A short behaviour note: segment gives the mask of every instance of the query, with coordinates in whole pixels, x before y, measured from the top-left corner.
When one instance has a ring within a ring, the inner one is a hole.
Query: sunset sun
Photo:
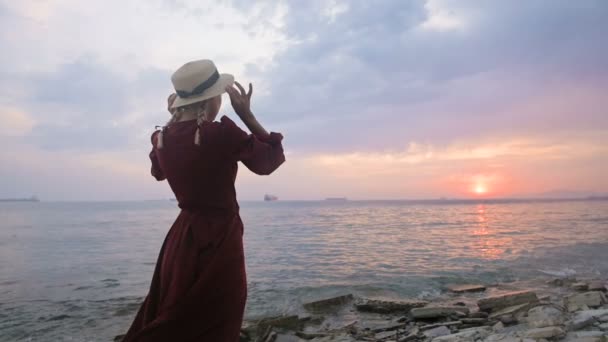
[[[477,184],[474,188],[474,193],[480,195],[487,193],[487,189],[485,185],[483,184]]]

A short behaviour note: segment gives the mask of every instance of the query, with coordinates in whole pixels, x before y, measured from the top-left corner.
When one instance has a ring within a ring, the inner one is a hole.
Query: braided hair
[[[157,139],[157,149],[161,149],[164,145],[163,140],[163,136],[165,131],[168,126],[174,123],[179,122],[183,115],[187,111],[196,109],[197,117],[197,128],[195,134],[194,140],[194,144],[200,146],[200,127],[204,120],[206,122],[206,109],[207,101],[203,101],[190,105],[188,105],[177,108],[176,110],[172,112],[172,116],[168,122],[163,126],[158,134]]]

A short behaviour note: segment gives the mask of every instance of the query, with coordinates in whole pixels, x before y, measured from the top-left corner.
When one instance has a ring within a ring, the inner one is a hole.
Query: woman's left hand
[[[249,83],[249,91],[246,93],[244,89],[239,82],[234,82],[238,88],[238,90],[232,86],[225,87],[228,94],[229,94],[232,106],[238,116],[242,119],[252,115],[250,105],[250,101],[252,94],[252,85],[253,84]]]

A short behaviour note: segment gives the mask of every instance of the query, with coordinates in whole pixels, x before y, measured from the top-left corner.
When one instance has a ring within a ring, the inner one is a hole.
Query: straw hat
[[[198,102],[223,94],[226,87],[234,84],[234,76],[229,74],[219,74],[215,64],[210,60],[197,60],[185,64],[181,67],[172,75],[171,80],[175,89],[177,96],[171,108],[176,108]]]

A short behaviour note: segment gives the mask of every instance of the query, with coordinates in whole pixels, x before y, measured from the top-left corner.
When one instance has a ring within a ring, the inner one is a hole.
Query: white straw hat
[[[171,108],[176,108],[205,100],[223,94],[227,86],[231,86],[234,82],[234,76],[229,74],[219,74],[215,64],[210,60],[199,60],[186,63],[181,67],[172,75],[171,80],[175,89],[177,96]]]

